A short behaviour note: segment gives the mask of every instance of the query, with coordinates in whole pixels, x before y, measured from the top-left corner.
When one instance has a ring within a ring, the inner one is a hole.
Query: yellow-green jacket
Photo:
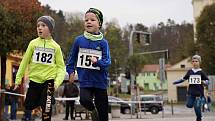
[[[62,83],[66,72],[65,70],[65,66],[63,58],[61,49],[60,47],[52,38],[48,39],[43,39],[39,37],[30,42],[19,67],[16,77],[16,79],[15,83],[19,85],[25,72],[27,65],[28,67],[28,71],[29,79],[37,83],[43,83],[47,80],[54,79],[55,87],[57,87]]]

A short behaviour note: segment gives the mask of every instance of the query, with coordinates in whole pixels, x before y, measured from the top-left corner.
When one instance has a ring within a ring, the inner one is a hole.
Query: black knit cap
[[[95,8],[91,8],[85,13],[89,13],[90,12],[95,14],[99,22],[100,26],[101,29],[103,22],[103,15],[101,11]]]

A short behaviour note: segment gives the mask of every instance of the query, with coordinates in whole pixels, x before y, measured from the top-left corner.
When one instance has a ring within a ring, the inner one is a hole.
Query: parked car
[[[111,104],[120,104],[120,109],[121,113],[125,114],[129,114],[130,113],[131,105],[122,99],[117,97],[112,96],[108,96],[109,108],[108,106],[109,110],[109,113],[111,113]]]
[[[160,110],[161,112],[163,109],[163,101],[161,97],[162,96],[156,95],[140,95],[141,105],[141,111],[151,112],[153,114],[158,114]]]

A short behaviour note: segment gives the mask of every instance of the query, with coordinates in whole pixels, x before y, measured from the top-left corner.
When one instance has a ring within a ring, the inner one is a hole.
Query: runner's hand
[[[205,85],[209,85],[209,80],[204,80],[203,83]]]
[[[70,82],[75,80],[75,72],[74,72],[70,74],[69,79]]]
[[[97,58],[96,57],[92,57],[91,59],[92,63],[96,63],[97,62]]]

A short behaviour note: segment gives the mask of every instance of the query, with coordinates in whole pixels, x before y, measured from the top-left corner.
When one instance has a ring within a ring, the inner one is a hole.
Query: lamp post
[[[151,41],[151,33],[149,32],[138,31],[134,31],[132,30],[130,34],[129,45],[129,57],[130,57],[134,54],[133,49],[133,36],[135,33],[138,34],[142,34],[146,36],[148,36],[148,40],[147,41],[145,36],[144,45],[149,45]],[[135,91],[136,87],[135,89],[136,86],[136,77],[133,76],[131,72],[131,75],[131,100],[134,101],[135,101],[135,97],[137,101],[136,90]],[[156,51],[145,52],[139,53],[136,54],[142,55],[147,54],[162,53],[166,53],[166,55],[168,60],[168,49],[164,50],[160,50]],[[132,115],[135,108],[134,108],[135,106],[132,102],[131,109],[131,115]],[[163,114],[162,112],[162,116],[163,118]],[[138,119],[138,114],[137,117]]]
[[[149,45],[151,37],[151,33],[149,32],[138,31],[132,30],[130,34],[129,45],[129,57],[130,57],[134,54],[133,49],[133,35],[136,34],[141,34],[145,36],[147,36],[149,37],[145,37],[144,44],[145,45]],[[130,93],[131,91],[131,100],[133,101],[137,100],[135,99],[136,95],[136,90],[135,92],[136,86],[136,76],[135,78],[131,72],[131,83],[130,85],[131,89]],[[131,116],[135,110],[135,106],[132,102],[131,111]],[[148,40],[146,40],[146,38],[150,39]]]
[[[139,55],[152,54],[161,53],[165,53],[166,55],[167,56],[164,58],[160,58],[159,61],[159,65],[160,69],[159,67],[160,73],[161,86],[162,94],[162,101],[163,99],[163,84],[166,79],[165,76],[165,58],[168,59],[169,56],[168,51],[169,53],[168,49],[163,50],[153,51],[148,52],[138,53]],[[164,109],[162,112],[162,118],[164,118]],[[162,104],[163,106],[163,103]]]
[[[143,40],[145,41],[144,44],[145,45],[149,45],[151,41],[151,33],[149,32],[138,31],[132,30],[130,34],[129,43],[129,57],[133,55],[133,43],[132,38],[133,40],[133,36],[136,32],[136,34],[141,34],[149,37],[147,38],[150,40]]]

